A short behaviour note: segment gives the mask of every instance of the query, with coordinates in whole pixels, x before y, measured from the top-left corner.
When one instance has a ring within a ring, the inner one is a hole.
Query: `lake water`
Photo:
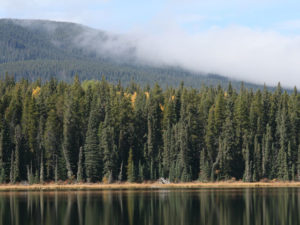
[[[0,225],[10,225],[14,224],[27,225],[66,225],[70,224],[75,225],[176,225],[252,225],[300,225],[300,188],[253,188],[249,189],[212,189],[190,190],[130,191],[68,191],[4,192],[0,192]]]

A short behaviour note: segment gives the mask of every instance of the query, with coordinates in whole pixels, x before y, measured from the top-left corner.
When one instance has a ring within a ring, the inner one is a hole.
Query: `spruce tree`
[[[116,166],[116,146],[114,143],[114,131],[113,127],[110,126],[110,121],[109,114],[107,111],[104,123],[100,123],[99,129],[100,149],[102,157],[103,163],[103,176],[107,179],[111,178],[111,180],[113,180],[117,169]]]
[[[55,183],[59,182],[58,181],[58,162],[56,161],[58,161],[56,157],[55,164],[54,178]]]
[[[200,167],[199,180],[203,182],[205,182],[209,181],[210,175],[210,171],[208,162],[206,154],[204,148],[201,152],[200,157]]]
[[[81,85],[77,76],[76,76],[72,85],[66,96],[65,102],[66,102],[64,117],[63,134],[64,139],[63,140],[63,153],[66,165],[68,179],[74,179],[74,175],[77,171],[77,165],[78,161],[79,149],[82,145],[83,140],[82,139],[82,135],[83,137],[81,126],[83,126],[82,122],[83,106],[83,99],[82,101],[83,91]]]
[[[278,178],[282,180],[289,180],[289,174],[288,159],[289,131],[289,121],[288,116],[286,110],[286,103],[283,99],[282,103],[281,107],[282,107],[278,112],[277,119],[276,117],[277,127],[277,134],[279,137],[279,151],[277,156],[278,172]]]
[[[118,181],[121,182],[122,182],[123,178],[123,160],[120,167],[120,171],[118,177]]]
[[[78,163],[77,170],[77,182],[82,182],[84,180],[83,175],[83,151],[82,147],[80,147]]]
[[[298,147],[297,162],[297,180],[300,181],[300,144]]]
[[[262,176],[265,178],[270,178],[271,168],[270,168],[272,164],[272,157],[271,159],[272,153],[272,144],[271,127],[268,125],[267,124],[266,133],[263,138],[262,158]]]
[[[10,170],[10,177],[9,175],[10,179],[10,183],[13,183],[13,185],[16,181],[14,171],[15,173],[15,166],[14,151],[12,151],[11,155]]]
[[[225,114],[226,110],[225,105],[224,94],[222,90],[220,90],[216,98],[216,101],[214,109],[214,125],[215,133],[217,136],[217,137],[221,134],[223,127],[223,125],[225,121]]]
[[[217,154],[216,147],[217,149],[215,138],[218,136],[216,135],[214,127],[215,127],[214,122],[214,106],[212,106],[209,111],[207,122],[206,132],[205,141],[206,147],[210,162],[213,162],[215,159]]]
[[[11,141],[9,128],[6,121],[3,118],[2,123],[2,127],[0,135],[0,160],[1,166],[0,164],[1,183],[6,182],[7,182],[9,178],[10,164],[10,156],[12,148],[12,144]]]
[[[188,136],[189,136],[187,124],[186,125],[184,121],[180,121],[177,125],[177,138],[179,142],[179,149],[177,161],[179,172],[178,176],[179,180],[184,181],[186,182],[191,180],[190,160],[190,153]]]
[[[99,180],[101,176],[101,170],[100,172],[101,167],[100,162],[101,164],[100,154],[99,141],[99,137],[97,136],[98,132],[99,124],[100,121],[99,114],[96,101],[94,103],[91,110],[89,118],[87,134],[86,135],[86,140],[84,148],[84,151],[85,161],[84,161],[87,179],[88,182],[94,181],[98,179]]]
[[[262,177],[262,161],[261,146],[259,142],[258,144],[258,137],[256,134],[254,141],[254,151],[253,162],[254,160],[253,167],[253,180],[255,181],[259,181]]]
[[[168,177],[170,170],[171,159],[172,143],[171,144],[172,138],[171,140],[172,131],[169,125],[165,131],[164,130],[163,138],[164,142],[163,155],[163,162],[164,173],[164,177]]]
[[[138,178],[139,182],[143,182],[144,180],[144,169],[142,164],[140,160],[138,166]]]
[[[252,180],[252,164],[251,155],[248,143],[245,142],[244,146],[245,146],[243,150],[245,164],[245,168],[244,173],[243,180],[247,182],[251,182]]]
[[[62,132],[60,122],[55,110],[53,109],[52,108],[48,114],[48,117],[46,123],[45,131],[44,135],[45,149],[45,160],[46,174],[48,179],[53,179],[55,175],[56,162],[59,156],[62,155],[60,149],[61,149],[61,145],[60,132]]]
[[[15,143],[14,160],[14,167],[13,165],[14,173],[13,171],[14,180],[13,178],[14,182],[21,180],[20,179],[20,159],[21,141],[22,136],[21,131],[21,127],[18,125],[15,130]]]
[[[42,185],[44,182],[44,162],[43,153],[41,153],[40,166],[40,174],[39,172],[40,176],[40,179],[39,180]]]
[[[30,185],[34,183],[34,178],[32,170],[32,164],[30,168],[27,164],[27,168],[26,166],[27,170],[27,180]]]
[[[127,180],[130,182],[134,182],[136,181],[135,176],[135,170],[134,166],[133,153],[132,148],[130,148],[128,160],[127,169]]]

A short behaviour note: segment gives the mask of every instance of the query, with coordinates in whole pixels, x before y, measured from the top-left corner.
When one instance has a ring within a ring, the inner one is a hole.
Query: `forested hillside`
[[[0,19],[0,76],[3,77],[7,73],[14,76],[18,80],[23,78],[33,81],[39,79],[48,80],[52,77],[71,83],[76,74],[81,80],[90,79],[101,80],[103,75],[109,81],[115,84],[121,81],[123,85],[128,85],[133,80],[142,85],[154,85],[157,81],[162,87],[171,86],[178,87],[183,79],[186,85],[196,88],[200,88],[203,84],[216,86],[220,84],[226,87],[230,80],[222,76],[210,75],[198,73],[194,73],[175,67],[164,66],[158,67],[139,63],[136,57],[135,50],[135,46],[122,39],[122,36],[113,35],[77,24],[37,20],[24,20]],[[113,51],[106,48],[119,39],[122,45]],[[249,83],[245,83],[246,87],[255,89],[264,87]],[[240,81],[231,80],[233,86],[236,88],[240,87]]]
[[[183,84],[176,88],[169,87],[164,90],[158,85],[143,88],[134,83],[125,88],[121,84],[113,85],[105,80],[80,82],[77,76],[72,84],[52,79],[42,84],[39,80],[34,82],[23,80],[17,82],[7,76],[0,84],[0,182],[12,182],[27,181],[31,183],[60,180],[98,182],[126,181],[139,182],[165,177],[174,182],[197,180],[206,181],[213,180],[242,179],[246,181],[257,181],[262,179],[299,180],[300,172],[300,96],[295,88],[293,94],[286,94],[279,85],[274,93],[266,89],[255,91],[249,90],[242,86],[240,90],[234,90],[230,83],[227,88],[217,87],[204,87],[197,89],[186,88]]]

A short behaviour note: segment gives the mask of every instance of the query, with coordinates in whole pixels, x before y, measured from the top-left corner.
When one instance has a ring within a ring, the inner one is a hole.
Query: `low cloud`
[[[250,29],[250,28],[232,26],[225,28],[212,28],[203,32],[194,34],[190,34],[179,29],[165,32],[154,35],[150,33],[137,32],[131,36],[139,37],[136,41],[137,58],[145,63],[159,65],[169,65],[180,66],[186,69],[198,72],[211,73],[216,73],[236,79],[246,81],[263,84],[275,85],[279,82],[286,86],[291,87],[295,85],[300,86],[300,36],[287,36],[271,31]]]
[[[162,28],[154,25],[154,29],[149,26],[144,29],[136,29],[123,35],[113,34],[106,32],[102,32],[92,29],[88,29],[78,35],[73,37],[73,43],[79,47],[92,51],[101,56],[105,56],[138,62],[149,65],[162,66],[178,66],[191,71],[205,73],[214,73],[229,77],[234,79],[269,85],[275,85],[280,82],[287,87],[300,86],[300,35],[283,34],[269,30],[255,29],[238,26],[231,26],[223,28],[215,27],[196,33],[189,33],[177,26],[169,26],[167,25]]]
[[[109,1],[110,0],[84,0],[86,1],[78,0],[62,0],[58,1],[48,0],[26,0],[28,1],[20,0],[1,0],[1,6],[9,10],[10,9],[17,9],[23,7],[39,7],[48,6],[55,7],[69,4],[68,5],[72,4],[74,7],[74,4],[84,5],[85,6],[88,4],[94,4],[101,3]]]
[[[300,86],[300,35],[284,35],[274,31],[255,29],[251,29],[246,27],[234,26],[223,28],[214,27],[198,33],[189,33],[177,27],[171,25],[171,29],[160,30],[156,28],[155,32],[151,29],[136,30],[119,36],[106,33],[105,38],[99,39],[96,32],[85,32],[76,39],[74,43],[87,48],[99,52],[99,54],[111,55],[115,57],[134,60],[147,65],[162,66],[178,66],[194,72],[218,74],[239,80],[262,84],[275,85],[280,82],[287,87]]]

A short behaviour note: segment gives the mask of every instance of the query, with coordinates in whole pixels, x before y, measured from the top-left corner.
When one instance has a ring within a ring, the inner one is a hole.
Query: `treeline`
[[[66,59],[38,59],[18,61],[9,62],[0,64],[0,78],[3,78],[5,74],[13,74],[16,80],[26,79],[30,81],[34,81],[40,78],[44,81],[54,78],[67,82],[72,82],[77,74],[81,81],[94,79],[99,80],[104,75],[107,81],[117,85],[120,80],[124,86],[128,86],[133,81],[143,86],[149,85],[152,86],[158,82],[163,89],[167,86],[178,87],[183,79],[186,86],[196,88],[201,87],[203,84],[215,86],[221,84],[223,88],[227,87],[230,80],[228,78],[216,75],[208,75],[197,73],[193,73],[186,70],[174,67],[157,67],[134,64],[117,63],[112,60],[92,59],[82,60],[68,59],[66,56]],[[245,83],[245,87],[255,90],[264,88],[262,87],[264,86],[250,83]],[[233,80],[232,83],[232,87],[239,89],[241,82]],[[275,89],[272,87],[267,87],[271,90]],[[1,33],[0,35],[0,43],[1,41]],[[1,46],[0,47],[0,51],[2,51]]]
[[[31,183],[65,180],[83,182],[107,182],[120,181],[141,182],[165,177],[174,182],[185,182],[194,180],[209,181],[235,179],[247,181],[257,181],[264,179],[299,180],[300,174],[300,96],[296,89],[290,94],[283,91],[279,84],[275,92],[271,92],[266,89],[254,92],[241,86],[240,90],[233,89],[230,83],[226,89],[220,87],[203,87],[199,90],[187,88],[182,85],[176,89],[170,87],[164,90],[158,85],[143,88],[134,83],[125,88],[121,84],[113,85],[104,80],[80,82],[76,76],[72,85],[52,79],[44,83],[24,80],[17,82],[10,76],[0,81],[0,181],[13,183],[23,181]]]

